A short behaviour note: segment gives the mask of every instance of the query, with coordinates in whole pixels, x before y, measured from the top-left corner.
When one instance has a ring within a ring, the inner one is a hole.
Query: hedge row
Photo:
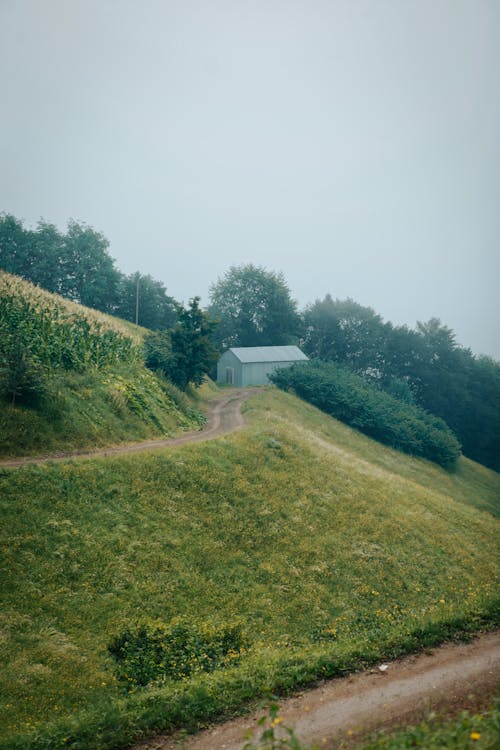
[[[423,457],[448,468],[453,467],[461,453],[459,442],[443,420],[411,404],[405,403],[377,389],[347,369],[330,363],[315,360],[307,363],[294,364],[290,367],[277,369],[269,379],[283,390],[292,390],[300,397],[329,414],[371,437],[385,444],[409,454]]]

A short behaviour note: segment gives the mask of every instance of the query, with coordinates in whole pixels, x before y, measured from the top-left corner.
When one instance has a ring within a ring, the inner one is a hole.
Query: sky
[[[109,251],[122,273],[142,272],[162,281],[170,295],[183,302],[198,294],[207,305],[210,286],[234,265],[252,263],[282,273],[300,309],[329,293],[335,298],[351,298],[396,324],[414,325],[435,316],[455,331],[459,344],[500,359],[500,0],[142,0],[0,0],[0,211],[11,213],[33,227],[41,217],[64,230],[70,218],[88,224],[109,238]]]

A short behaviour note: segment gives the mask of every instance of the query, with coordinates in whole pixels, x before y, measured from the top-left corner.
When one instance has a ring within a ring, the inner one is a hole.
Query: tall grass
[[[143,365],[140,345],[142,340],[141,329],[63,299],[9,274],[0,271],[0,456],[18,456],[93,447],[174,433],[185,428],[196,429],[200,424],[200,417],[186,397],[180,399],[171,385],[147,370]]]
[[[118,747],[152,729],[193,726],[236,709],[270,689],[283,692],[321,677],[331,676],[462,633],[489,626],[499,618],[495,597],[497,522],[486,509],[498,502],[500,478],[460,458],[458,474],[451,475],[431,463],[386,449],[283,393],[263,390],[246,405],[247,428],[226,438],[152,454],[30,467],[0,474],[1,509],[3,520],[2,647],[3,747]],[[168,624],[178,618],[216,629],[236,620],[244,622],[249,648],[233,667],[124,694],[107,647],[119,633],[150,618]]]

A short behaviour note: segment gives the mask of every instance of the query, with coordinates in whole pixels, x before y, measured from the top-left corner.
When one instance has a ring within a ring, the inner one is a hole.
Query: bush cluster
[[[344,367],[315,360],[308,363],[295,365],[275,371],[269,379],[283,390],[292,390],[300,397],[324,411],[376,440],[409,454],[423,457],[448,468],[453,467],[460,455],[460,444],[444,421],[413,405],[404,402],[379,390]]]
[[[108,646],[108,650],[115,660],[118,679],[125,684],[128,689],[171,680],[180,680],[200,672],[210,672],[217,668],[226,666],[238,660],[246,649],[246,641],[240,624],[227,624],[220,626],[215,626],[204,623],[198,624],[180,618],[167,625],[161,622],[145,623],[126,629],[114,638]]]

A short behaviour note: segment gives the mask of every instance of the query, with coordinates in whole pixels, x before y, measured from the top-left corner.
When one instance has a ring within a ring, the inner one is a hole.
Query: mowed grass
[[[2,546],[1,677],[3,747],[117,747],[149,730],[194,725],[240,709],[243,703],[270,690],[285,692],[296,686],[419,647],[462,629],[474,629],[494,620],[497,560],[499,476],[462,458],[453,475],[423,460],[409,458],[371,441],[290,396],[273,389],[262,389],[246,404],[246,429],[215,441],[126,457],[40,465],[0,473]],[[126,695],[115,679],[107,646],[113,635],[145,618],[168,622],[178,615],[215,624],[243,621],[251,649],[234,668]]]

